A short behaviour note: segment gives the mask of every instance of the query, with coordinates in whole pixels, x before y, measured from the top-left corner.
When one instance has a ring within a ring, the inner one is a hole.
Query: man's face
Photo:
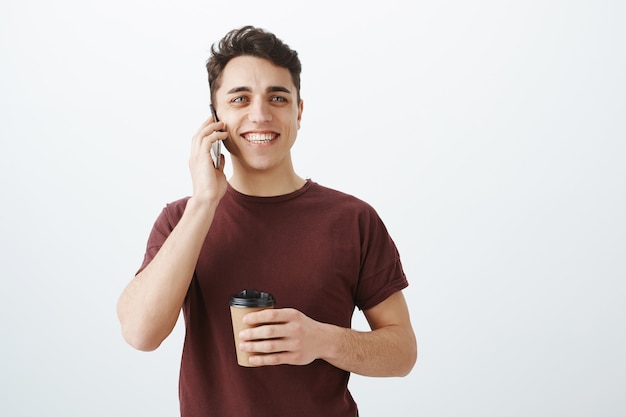
[[[220,120],[225,122],[229,137],[224,143],[233,158],[234,169],[242,168],[248,171],[264,171],[292,169],[290,150],[295,141],[300,124],[303,106],[297,102],[297,92],[289,72],[286,68],[279,67],[264,59],[248,56],[240,56],[229,61],[222,74],[220,87],[215,93],[215,107]]]

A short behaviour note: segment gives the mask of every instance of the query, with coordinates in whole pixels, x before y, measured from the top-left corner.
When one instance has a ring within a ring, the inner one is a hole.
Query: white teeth
[[[274,139],[276,137],[272,134],[268,133],[252,133],[245,136],[245,139],[250,142],[254,144],[257,144],[268,143]]]

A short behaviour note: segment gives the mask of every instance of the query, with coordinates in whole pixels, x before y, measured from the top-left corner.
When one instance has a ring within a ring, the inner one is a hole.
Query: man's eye
[[[239,103],[243,102],[247,100],[246,97],[242,97],[244,96],[240,97],[237,97],[232,100],[232,102]]]
[[[279,96],[273,96],[271,99],[271,101],[280,102],[285,102],[288,100],[283,97]]]

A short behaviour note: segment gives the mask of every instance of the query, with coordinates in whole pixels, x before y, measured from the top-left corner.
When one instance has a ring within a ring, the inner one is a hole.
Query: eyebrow
[[[266,93],[279,92],[288,93],[286,94],[291,94],[290,90],[284,87],[280,86],[270,86],[266,88]],[[252,92],[251,88],[249,87],[242,86],[240,87],[235,87],[228,91],[227,94],[233,94],[241,92]]]

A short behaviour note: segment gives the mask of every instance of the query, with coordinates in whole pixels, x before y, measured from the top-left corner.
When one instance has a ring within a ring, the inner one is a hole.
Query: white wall
[[[249,23],[268,28],[300,52],[303,63],[304,120],[294,152],[299,174],[366,199],[378,209],[399,247],[411,285],[406,292],[420,346],[420,360],[410,376],[400,379],[352,378],[351,387],[364,416],[625,416],[626,222],[626,158],[625,5],[618,1],[545,1],[339,2],[181,1],[4,1],[0,9],[0,168],[3,230],[0,234],[0,416],[172,416],[178,414],[177,383],[182,335],[180,325],[156,353],[136,352],[122,341],[115,313],[117,296],[140,264],[148,231],[164,203],[190,193],[187,161],[190,136],[208,115],[204,64],[210,45],[230,29]]]

